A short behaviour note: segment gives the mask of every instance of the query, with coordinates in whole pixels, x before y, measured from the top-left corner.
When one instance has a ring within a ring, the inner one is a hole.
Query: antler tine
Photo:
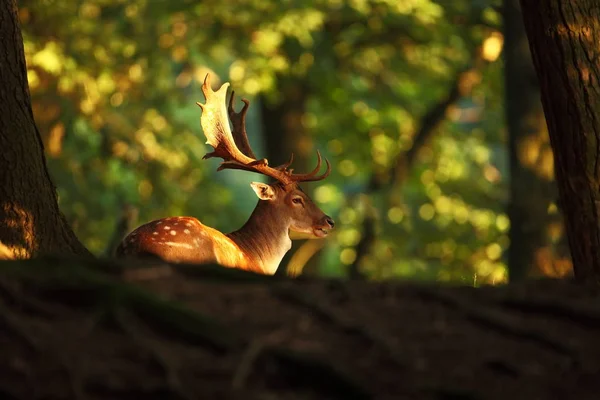
[[[321,167],[322,162],[322,158],[319,151],[317,149],[317,164],[315,168],[310,172],[306,174],[294,174],[289,177],[294,181],[299,182],[306,182],[319,181],[324,179],[329,175],[331,171],[331,167],[330,163],[326,158],[325,160],[327,168],[325,172],[321,175],[316,176]]]
[[[218,157],[223,159],[227,163],[236,163],[243,166],[256,161],[256,159],[248,156],[241,151],[237,146],[230,128],[226,106],[226,96],[229,83],[224,83],[218,90],[213,91],[210,84],[210,74],[207,74],[201,88],[205,99],[205,104],[197,103],[203,111],[201,118],[201,124],[205,135],[207,139],[207,143],[213,147],[214,151],[206,154],[204,158]]]
[[[217,170],[230,169],[239,169],[262,174],[277,180],[285,184],[292,182],[287,172],[278,170],[269,166],[267,159],[257,160],[247,143],[247,138],[243,123],[249,104],[248,100],[244,101],[245,107],[238,113],[233,112],[233,98],[229,101],[230,109],[227,108],[227,89],[230,83],[224,83],[217,91],[213,91],[210,85],[210,77],[208,73],[201,88],[206,100],[205,104],[197,103],[202,108],[201,124],[208,143],[215,149],[202,158],[220,157],[223,161]],[[228,117],[231,112],[233,116],[235,133],[231,129]]]
[[[326,165],[326,170],[323,174],[316,176],[307,176],[306,178],[302,178],[297,181],[304,182],[310,182],[319,181],[324,179],[329,176],[331,171],[331,167],[330,163],[328,159],[325,159]]]
[[[242,99],[244,106],[240,112],[235,112],[233,105],[234,99],[234,92],[227,102],[227,89],[230,83],[224,83],[218,90],[213,91],[210,85],[210,77],[208,73],[202,85],[202,92],[206,100],[204,104],[197,103],[202,110],[201,124],[208,143],[215,150],[206,154],[203,158],[218,157],[224,159],[217,170],[230,169],[239,169],[262,174],[270,177],[284,184],[322,180],[330,174],[331,167],[329,162],[326,158],[327,168],[324,174],[316,176],[323,162],[319,151],[317,151],[317,167],[308,174],[292,174],[293,169],[288,169],[294,159],[293,154],[288,162],[275,168],[269,166],[266,158],[258,160],[250,148],[245,127],[245,119],[249,105],[249,100]],[[231,119],[232,131],[229,120]]]
[[[245,126],[246,116],[250,103],[247,99],[241,99],[244,104],[242,110],[236,114],[233,104],[236,92],[232,91],[229,99],[228,108],[228,114],[233,127],[233,137],[236,144],[240,151],[249,157],[255,159],[257,158],[253,152],[250,146]]]
[[[284,171],[293,163],[294,157],[294,153],[291,153],[291,157],[290,157],[289,161],[276,167],[275,168],[275,169]],[[292,170],[288,171],[289,172]]]

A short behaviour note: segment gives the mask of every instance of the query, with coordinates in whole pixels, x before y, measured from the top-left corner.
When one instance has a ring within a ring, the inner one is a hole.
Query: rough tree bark
[[[510,233],[511,246],[507,255],[510,281],[519,281],[533,274],[559,275],[568,271],[554,271],[551,265],[554,261],[552,256],[553,252],[548,233],[549,223],[560,223],[560,215],[549,215],[548,208],[556,198],[556,187],[552,177],[543,172],[545,151],[549,145],[547,132],[540,97],[539,87],[531,59],[527,37],[522,19],[519,0],[507,0],[502,3],[505,41],[504,52],[505,108],[508,132],[510,168],[510,197],[507,213],[511,222]]]
[[[575,277],[581,281],[600,283],[600,229],[599,225],[600,185],[600,72],[600,9],[596,0],[521,0],[523,16],[534,64],[539,79],[543,105],[555,158],[555,173],[572,256]]]
[[[0,1],[0,241],[11,254],[11,258],[28,258],[42,254],[57,253],[68,255],[91,255],[78,240],[58,208],[57,195],[46,167],[43,145],[34,121],[27,79],[23,43],[15,0]]]

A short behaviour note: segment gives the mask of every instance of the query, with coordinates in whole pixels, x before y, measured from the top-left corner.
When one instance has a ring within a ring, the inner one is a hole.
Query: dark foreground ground
[[[82,263],[50,260],[0,264],[0,399],[408,399],[600,399],[600,297],[596,291],[563,281],[537,281],[496,288],[440,287],[401,283],[374,283],[267,279],[214,267],[153,267],[125,268],[100,262],[85,266],[111,273],[87,272]],[[159,300],[149,292],[178,303]]]

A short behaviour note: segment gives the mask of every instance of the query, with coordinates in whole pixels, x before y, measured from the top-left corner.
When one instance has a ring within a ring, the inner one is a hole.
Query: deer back
[[[152,221],[140,226],[125,237],[115,252],[118,257],[155,257],[168,262],[179,263],[192,263],[196,264],[209,263],[219,263],[220,265],[249,270],[255,270],[259,269],[256,265],[252,265],[248,258],[235,242],[219,231],[203,224],[198,219],[191,217],[170,217]]]

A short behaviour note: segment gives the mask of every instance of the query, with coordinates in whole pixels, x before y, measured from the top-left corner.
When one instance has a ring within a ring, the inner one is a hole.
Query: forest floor
[[[43,260],[0,264],[0,399],[435,399],[600,399],[600,297],[598,291],[567,281],[542,280],[497,287],[469,288],[397,282],[378,283],[266,278],[215,267],[153,265],[125,268],[112,263]]]

